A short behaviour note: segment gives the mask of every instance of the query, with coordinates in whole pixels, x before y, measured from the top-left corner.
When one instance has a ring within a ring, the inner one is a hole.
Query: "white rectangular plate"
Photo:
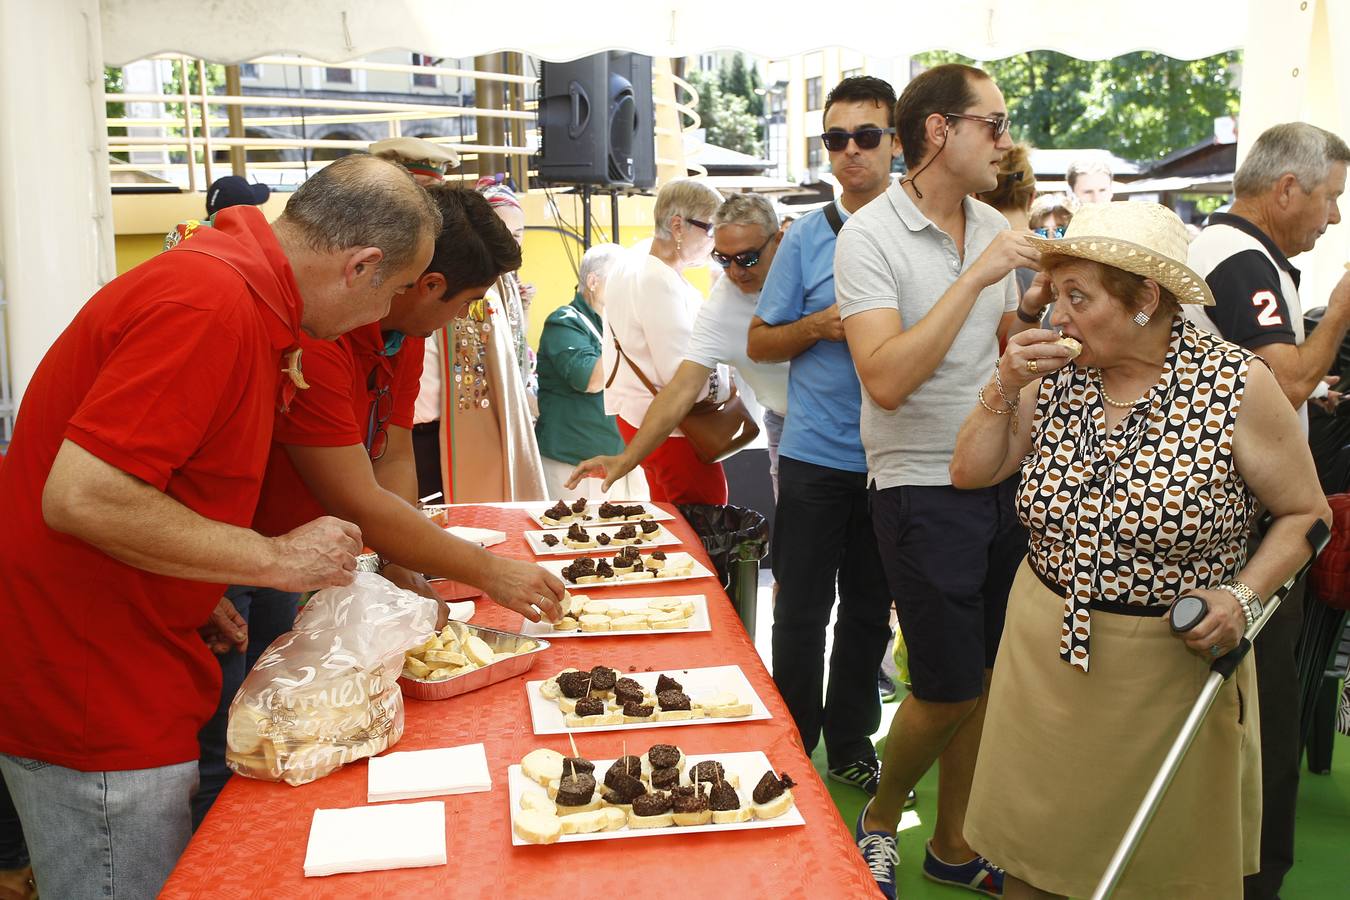
[[[744,823],[633,829],[626,826],[618,830],[586,834],[564,835],[559,839],[562,843],[668,835],[803,826],[806,822],[796,804],[778,818],[763,820],[752,819]],[[739,792],[743,805],[750,805],[752,789],[764,773],[772,767],[766,755],[760,751],[691,755],[687,757],[687,768],[705,759],[714,759],[722,763],[727,773],[737,775],[740,783]],[[512,823],[520,809],[520,798],[528,792],[547,797],[546,789],[524,776],[520,764],[509,766],[508,773],[510,810]],[[594,760],[599,780],[614,760]],[[518,838],[512,825],[512,844],[518,846],[537,846]],[[639,748],[630,748],[636,753]]]
[[[548,529],[569,528],[571,523],[553,524],[544,522],[540,516],[555,504],[556,500],[552,502],[534,504],[526,508],[527,515],[542,528]],[[676,518],[671,514],[649,501],[612,501],[621,505],[642,505],[654,521],[668,521]],[[591,500],[583,514],[589,517],[581,522],[584,526],[599,525],[622,524],[626,520],[609,520],[602,522],[596,513],[601,502]]]
[[[680,595],[665,597],[637,598],[604,598],[612,608],[637,609],[647,608],[654,600],[672,599],[690,602],[694,607],[694,613],[687,621],[687,627],[676,629],[655,629],[617,630],[605,632],[555,631],[550,623],[543,621],[536,623],[525,620],[520,633],[532,636],[542,636],[550,639],[567,638],[598,638],[627,635],[649,635],[653,636],[686,634],[692,632],[705,632],[711,630],[706,599],[703,595]]]
[[[724,691],[735,693],[742,702],[751,702],[752,710],[748,716],[733,718],[708,717],[671,721],[568,728],[565,721],[565,715],[557,703],[542,696],[539,689],[544,680],[528,681],[525,686],[535,735],[617,731],[677,726],[713,725],[770,719],[771,715],[738,665],[626,673],[619,669],[619,677],[631,677],[652,694],[659,675],[664,673],[682,684],[692,701],[702,701]]]
[[[619,577],[609,581],[579,584],[566,580],[562,574],[562,569],[570,565],[571,560],[545,560],[538,563],[542,567],[562,579],[568,588],[575,588],[578,592],[587,593],[602,589],[688,580],[707,577],[715,577],[715,573],[711,572],[697,560],[693,560],[693,569],[689,574],[674,576],[658,575],[654,578],[626,579]],[[592,553],[584,554],[595,558],[612,560],[615,554],[607,552],[603,554]],[[681,553],[673,553],[668,555],[672,561],[689,555]]]
[[[567,546],[562,539],[566,531],[558,530],[530,530],[523,533],[532,552],[539,556],[559,556],[603,553],[616,551],[621,545],[609,545],[578,549]],[[682,545],[682,541],[665,528],[661,527],[648,540],[635,544],[640,550],[651,547]],[[602,533],[612,536],[622,528],[623,524],[599,526],[582,523],[587,532],[593,539]],[[559,543],[551,547],[543,543],[543,537],[550,534],[557,538]]]

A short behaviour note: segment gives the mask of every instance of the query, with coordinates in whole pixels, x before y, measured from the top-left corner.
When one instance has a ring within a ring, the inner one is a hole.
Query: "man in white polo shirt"
[[[1012,144],[1004,98],[986,72],[962,65],[945,65],[926,71],[908,85],[896,104],[895,121],[909,174],[852,217],[840,232],[835,261],[835,284],[848,345],[864,390],[861,421],[877,543],[908,648],[912,690],[893,720],[883,759],[879,790],[857,821],[857,841],[884,894],[894,897],[895,832],[905,797],[935,760],[941,763],[937,821],[922,864],[926,878],[998,895],[1004,876],[966,843],[963,828],[983,719],[983,707],[1014,573],[1026,551],[1026,535],[1012,510],[1016,479],[983,490],[954,489],[948,470],[959,428],[999,355],[998,338],[1038,323],[1047,294],[1039,277],[1019,302],[1012,270],[1020,266],[1039,269],[1039,255],[1024,234],[1010,231],[1005,217],[971,195],[995,188],[1001,160]]]
[[[1307,400],[1327,392],[1323,381],[1350,326],[1350,272],[1340,280],[1314,333],[1305,340],[1298,271],[1288,258],[1311,249],[1324,230],[1341,219],[1336,202],[1345,188],[1350,149],[1338,136],[1306,123],[1296,122],[1273,126],[1258,137],[1234,177],[1235,200],[1228,213],[1216,213],[1189,248],[1188,263],[1205,279],[1215,297],[1215,306],[1185,312],[1194,323],[1262,356],[1307,428]],[[1261,733],[1263,809],[1259,872],[1243,879],[1247,900],[1276,898],[1284,876],[1293,865],[1295,810],[1302,742],[1300,732],[1300,690],[1296,652],[1303,620],[1302,584],[1287,596],[1255,641]]]

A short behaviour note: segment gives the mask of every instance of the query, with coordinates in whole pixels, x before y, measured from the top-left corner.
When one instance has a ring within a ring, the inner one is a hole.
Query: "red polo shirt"
[[[289,264],[261,213],[251,206],[222,211],[212,227],[117,278],[92,297],[45,355],[24,395],[10,452],[0,476],[0,751],[87,771],[138,769],[180,763],[198,758],[197,733],[218,705],[220,668],[198,634],[225,587],[155,575],[115,560],[89,544],[46,527],[41,510],[42,491],[60,444],[68,439],[106,462],[146,482],[204,517],[240,526],[251,523],[263,474],[279,391],[282,350],[297,342],[301,304]]]
[[[374,408],[378,418],[388,416],[384,425],[412,429],[414,404],[418,393],[424,353],[424,339],[408,337],[394,356],[384,356],[385,341],[377,322],[351,331],[332,343],[302,338],[304,376],[310,388],[297,394],[288,411],[277,415],[272,451],[253,527],[268,536],[279,535],[326,513],[301,480],[283,446],[338,447],[366,444],[372,427],[371,414]]]

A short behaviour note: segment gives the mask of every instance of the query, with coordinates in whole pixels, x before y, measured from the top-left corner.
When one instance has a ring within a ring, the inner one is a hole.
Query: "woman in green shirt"
[[[603,395],[604,376],[601,360],[602,318],[605,281],[610,270],[625,251],[617,243],[595,245],[583,255],[578,274],[579,286],[574,300],[549,315],[541,334],[537,359],[539,417],[535,429],[550,499],[603,498],[602,479],[584,479],[576,490],[564,488],[575,464],[585,458],[622,452],[624,445],[612,416],[605,415]],[[640,469],[636,469],[608,491],[616,499],[644,499],[649,495]]]

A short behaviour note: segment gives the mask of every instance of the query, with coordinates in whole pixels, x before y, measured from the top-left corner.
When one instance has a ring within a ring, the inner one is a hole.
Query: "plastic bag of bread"
[[[401,739],[404,725],[403,697],[397,683],[406,651],[425,642],[434,631],[437,614],[436,602],[400,589],[375,573],[357,573],[352,585],[318,591],[299,614],[294,629],[278,638],[260,657],[230,705],[227,734],[227,763],[233,771],[250,777],[299,785],[319,779],[349,762],[381,752]]]

